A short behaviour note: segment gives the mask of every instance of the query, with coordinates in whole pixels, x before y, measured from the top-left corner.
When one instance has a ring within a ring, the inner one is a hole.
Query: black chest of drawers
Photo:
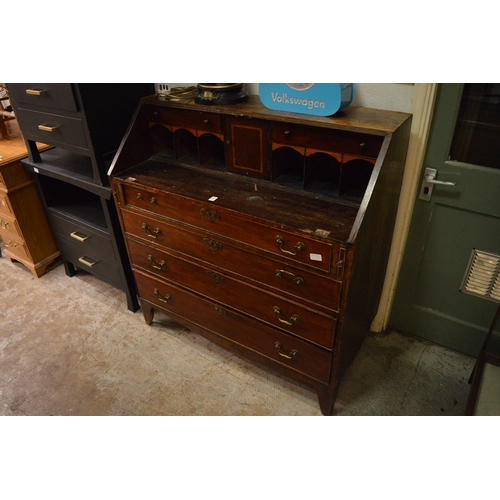
[[[58,244],[67,275],[72,277],[80,268],[123,290],[127,297],[128,308],[135,312],[138,308],[135,287],[128,260],[109,183],[107,171],[141,97],[154,93],[154,86],[149,84],[76,84],[17,83],[8,85],[14,110],[28,149],[28,158],[22,162],[24,168],[35,175],[36,183],[45,207],[51,227]],[[53,148],[40,152],[37,143],[48,144]]]

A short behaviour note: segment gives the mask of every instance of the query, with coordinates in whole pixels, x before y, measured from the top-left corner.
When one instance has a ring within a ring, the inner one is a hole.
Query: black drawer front
[[[81,253],[89,253],[96,257],[107,259],[111,261],[115,260],[115,255],[111,240],[110,235],[106,232],[82,223],[82,222],[64,218],[58,214],[56,215],[53,209],[48,209],[50,223],[55,236],[64,238],[73,243],[75,247],[79,248]]]
[[[88,149],[88,145],[84,130],[83,124],[81,120],[60,115],[46,113],[20,108],[17,111],[18,120],[22,124],[23,134],[25,138],[56,146],[73,146],[79,148]]]
[[[63,111],[78,112],[78,106],[74,96],[72,85],[68,83],[20,83],[18,84],[9,84],[9,91],[14,102],[24,105],[31,106],[39,106],[52,109],[55,111]]]
[[[91,249],[83,247],[76,242],[58,234],[56,237],[62,257],[73,264],[74,266],[94,274],[99,277],[112,284],[120,286],[121,282],[121,275],[119,267],[117,263],[106,259],[98,252],[93,252]]]

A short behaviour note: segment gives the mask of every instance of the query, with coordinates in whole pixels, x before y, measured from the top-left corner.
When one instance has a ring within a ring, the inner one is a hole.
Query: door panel
[[[448,159],[456,122],[459,112],[463,86],[458,84],[440,86],[429,140],[423,166],[436,168],[438,181],[455,182],[455,186],[434,185],[431,201],[416,200],[390,321],[392,327],[473,356],[478,354],[497,307],[495,303],[460,292],[460,288],[473,248],[500,255],[500,169],[469,164]],[[489,126],[488,133],[494,130],[500,143],[500,131]]]

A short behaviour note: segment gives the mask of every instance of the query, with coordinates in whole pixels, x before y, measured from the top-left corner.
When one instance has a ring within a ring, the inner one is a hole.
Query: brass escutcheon
[[[210,278],[211,278],[214,283],[221,283],[221,284],[225,282],[225,277],[222,275],[209,270],[209,271],[206,272],[206,275]]]
[[[217,220],[220,220],[221,217],[219,213],[213,210],[208,209],[204,208],[205,209],[201,209],[201,215],[205,218],[211,222],[213,222]]]
[[[213,251],[217,251],[222,249],[222,244],[209,238],[204,238],[203,241],[203,243],[207,246]]]

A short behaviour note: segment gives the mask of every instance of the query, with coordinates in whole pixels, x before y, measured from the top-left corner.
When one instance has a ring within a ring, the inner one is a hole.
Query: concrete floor
[[[308,416],[321,415],[315,391],[265,368],[226,352],[164,317],[150,326],[146,325],[141,312],[133,313],[127,310],[124,293],[82,271],[72,278],[66,277],[62,264],[57,263],[39,280],[20,264],[0,258],[0,415],[120,416],[179,415],[249,415]],[[347,416],[360,415],[386,416],[413,415],[463,415],[469,390],[468,379],[474,364],[474,359],[415,338],[393,332],[385,335],[369,334],[359,354],[345,377],[336,402],[335,415]]]

